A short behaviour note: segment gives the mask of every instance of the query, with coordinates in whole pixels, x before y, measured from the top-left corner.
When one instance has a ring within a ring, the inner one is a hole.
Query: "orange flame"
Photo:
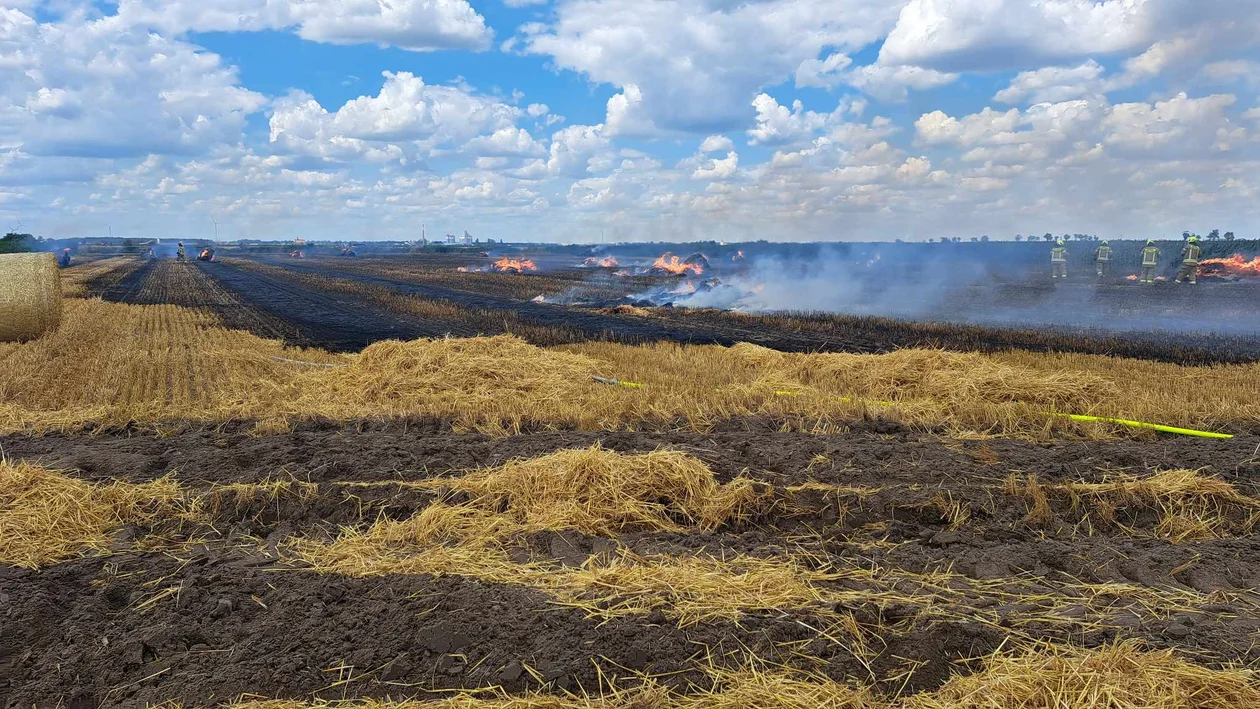
[[[531,302],[538,303],[545,303],[545,296],[540,294],[532,299],[531,298]]]
[[[632,275],[631,271],[628,269],[622,269],[611,274],[616,277],[628,277]]]
[[[732,257],[732,261],[742,261],[745,257],[744,253],[742,250],[738,250]]]
[[[538,270],[536,264],[531,260],[526,259],[520,260],[504,257],[494,263],[492,267],[496,272],[508,273],[512,272],[519,273]]]
[[[462,267],[462,266],[457,268],[457,271],[459,272],[466,273],[471,271],[468,267]]]
[[[697,275],[702,275],[704,268],[699,264],[695,264],[683,263],[678,257],[667,252],[656,259],[650,269],[661,271],[671,275],[683,275],[690,273]]]
[[[1131,274],[1127,276],[1126,275],[1126,280],[1131,281],[1135,281],[1139,280],[1139,277],[1135,274]]]
[[[587,258],[583,263],[584,267],[617,268],[619,265],[618,261],[613,257],[606,257],[597,259],[592,257],[593,258]]]
[[[1247,262],[1241,254],[1235,254],[1228,258],[1218,258],[1201,260],[1199,264],[1199,274],[1206,276],[1253,278],[1260,278],[1260,257],[1256,257]]]
[[[687,295],[695,293],[698,289],[694,283],[688,281],[683,283],[671,290],[671,294],[680,295]]]

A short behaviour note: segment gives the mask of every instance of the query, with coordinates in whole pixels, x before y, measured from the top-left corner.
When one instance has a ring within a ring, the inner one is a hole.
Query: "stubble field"
[[[531,302],[532,298],[606,286],[585,276],[478,274],[371,260],[301,265],[226,259],[210,265],[114,260],[67,270],[71,298],[60,331],[25,345],[0,345],[0,623],[0,706],[182,706],[413,703],[427,707],[1233,707],[1257,705],[1260,555],[1253,531],[1260,514],[1260,372],[1241,349],[1123,341],[1139,359],[1108,356],[1107,342],[1047,334],[811,316],[765,317],[671,309],[618,312]],[[1132,418],[1231,434],[1229,440],[1176,437],[1063,419],[1063,413]],[[1211,365],[1172,364],[1186,350]]]

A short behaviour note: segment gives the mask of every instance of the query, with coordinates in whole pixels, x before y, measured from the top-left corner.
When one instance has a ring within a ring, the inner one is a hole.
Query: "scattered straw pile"
[[[628,614],[645,614],[659,608],[683,627],[718,619],[735,622],[748,613],[797,611],[811,607],[821,615],[829,615],[828,592],[817,584],[833,578],[828,574],[807,569],[790,558],[765,559],[738,555],[720,559],[704,556],[676,558],[658,556],[642,557],[624,551],[609,560],[591,560],[582,569],[564,573],[550,591],[567,603],[598,617],[611,617]]]
[[[467,424],[479,423],[491,427],[498,422],[511,429],[532,418],[545,419],[590,394],[592,376],[598,372],[598,362],[579,355],[541,349],[512,336],[497,337],[378,342],[368,347],[347,367],[329,371],[310,372],[286,393],[282,413],[296,418],[314,412],[336,418],[369,418],[382,415],[450,417]]]
[[[755,417],[776,422],[785,430],[834,433],[856,419],[877,416],[940,432],[1002,434],[1045,440],[1064,430],[1104,438],[1120,433],[1114,426],[1072,423],[1045,413],[1052,409],[1208,428],[1260,424],[1260,365],[1198,369],[1089,356],[957,354],[932,350],[906,350],[885,355],[785,354],[745,344],[730,348],[662,343],[639,347],[600,342],[541,349],[512,336],[377,343],[356,356],[298,349],[224,328],[212,314],[170,306],[130,306],[68,298],[61,327],[39,339],[0,350],[6,376],[0,377],[0,430],[68,428],[85,424],[256,421],[261,432],[283,430],[304,419],[438,418],[458,429],[503,434],[534,428],[602,430],[685,429],[705,431],[732,419]],[[609,386],[592,381],[593,374],[643,386]],[[302,362],[345,366],[329,368],[302,366]],[[1183,386],[1191,378],[1201,386]]]
[[[1170,651],[1144,652],[1131,642],[1088,651],[1046,645],[1035,652],[1001,655],[989,659],[982,673],[952,679],[938,691],[914,697],[905,702],[906,709],[1235,709],[1260,706],[1260,691],[1251,672],[1240,670],[1213,670],[1178,659]]]
[[[1129,642],[1096,650],[1079,650],[1044,646],[1031,653],[1000,654],[988,660],[984,671],[971,676],[956,676],[939,689],[899,699],[885,699],[865,688],[848,686],[824,676],[752,667],[736,670],[705,667],[713,688],[693,688],[688,694],[666,688],[651,677],[626,677],[622,683],[606,688],[602,696],[531,693],[515,697],[466,692],[434,702],[395,702],[368,700],[344,703],[304,703],[290,700],[254,701],[233,705],[232,709],[312,709],[335,706],[341,709],[1241,709],[1260,706],[1260,690],[1247,670],[1212,670],[1175,658],[1170,651],[1145,652]]]
[[[504,516],[491,514],[469,506],[456,506],[434,503],[406,520],[380,520],[365,530],[348,530],[332,543],[302,539],[292,540],[291,549],[295,554],[322,570],[356,576],[367,576],[397,573],[444,575],[461,574],[498,582],[510,583],[519,579],[520,571],[512,563],[503,547],[504,540],[520,528]]]
[[[712,618],[737,619],[747,612],[799,609],[818,605],[824,594],[816,584],[832,578],[825,573],[808,570],[789,559],[761,559],[738,556],[722,559],[703,557],[676,558],[660,556],[641,557],[624,550],[591,557],[581,569],[566,569],[548,561],[517,563],[509,554],[523,528],[505,515],[490,513],[468,505],[451,506],[437,502],[405,521],[381,520],[365,530],[348,530],[332,543],[301,538],[290,541],[289,551],[321,571],[357,576],[375,576],[395,573],[469,576],[492,582],[522,585],[548,593],[560,602],[581,608],[593,616],[606,617],[647,613],[658,608],[684,626]]]
[[[716,482],[713,472],[700,460],[679,451],[662,450],[644,454],[627,455],[604,449],[597,444],[587,449],[561,451],[542,457],[512,461],[499,467],[475,471],[444,483],[473,496],[475,505],[490,510],[502,510],[523,525],[549,529],[573,528],[587,533],[609,535],[628,530],[679,531],[694,526],[708,531],[743,516],[770,493],[768,486],[760,495],[751,481],[742,478],[725,485]]]
[[[0,342],[29,340],[37,338],[57,327],[61,317],[62,299],[59,268],[53,255],[48,253],[34,254],[0,254]]]
[[[1085,516],[1106,526],[1114,526],[1134,535],[1152,535],[1178,542],[1249,534],[1260,521],[1260,500],[1241,493],[1229,482],[1191,470],[1166,470],[1144,477],[1126,475],[1101,483],[1044,484],[1032,476],[1022,480],[1013,476],[1007,482],[1006,493],[1024,499],[1029,506],[1027,521],[1038,526],[1050,525],[1055,516],[1053,502],[1057,501],[1072,513]]]
[[[777,372],[811,386],[848,393],[853,397],[875,400],[896,400],[925,398],[940,402],[1024,403],[1053,408],[1079,407],[1113,394],[1115,389],[1105,380],[1088,372],[1067,370],[1049,374],[1033,372],[1023,367],[1002,363],[990,357],[974,353],[959,353],[928,349],[907,349],[879,355],[855,354],[789,354],[742,342],[731,348],[733,354],[757,365],[764,371]]]
[[[605,314],[628,315],[642,317],[648,317],[652,315],[652,311],[646,308],[625,304],[621,304],[616,306],[601,309],[600,312]]]
[[[109,547],[111,533],[126,524],[144,524],[177,510],[182,496],[181,488],[172,480],[164,479],[140,485],[119,482],[108,485],[96,485],[25,463],[14,465],[4,462],[0,464],[0,563],[33,568],[73,556],[87,549],[103,550]]]

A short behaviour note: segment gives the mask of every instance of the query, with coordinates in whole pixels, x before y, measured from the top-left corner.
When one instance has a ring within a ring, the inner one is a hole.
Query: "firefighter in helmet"
[[[1141,253],[1141,271],[1140,282],[1144,284],[1153,284],[1155,272],[1158,266],[1160,251],[1153,240],[1148,239]]]
[[[68,268],[72,263],[72,258],[71,249],[67,247],[63,249],[57,260],[58,260],[58,265],[62,268]]]
[[[1095,255],[1097,276],[1100,278],[1110,274],[1111,246],[1104,239],[1095,250]]]
[[[1067,279],[1067,250],[1064,242],[1061,238],[1051,250],[1052,274],[1052,279],[1062,278]]]
[[[1182,283],[1184,279],[1188,278],[1190,284],[1197,284],[1197,274],[1201,249],[1198,244],[1198,235],[1192,235],[1183,249],[1182,254],[1182,266],[1176,278],[1176,283]]]
[[[186,258],[185,248],[182,242],[178,242],[177,248],[177,252],[176,261],[184,261]]]

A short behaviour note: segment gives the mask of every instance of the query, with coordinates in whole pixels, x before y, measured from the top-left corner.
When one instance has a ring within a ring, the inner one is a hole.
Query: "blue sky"
[[[224,238],[409,238],[448,231],[515,240],[592,241],[603,231],[611,239],[916,239],[1054,231],[1159,235],[1219,228],[1244,235],[1260,231],[1260,3],[1165,0],[310,0],[131,0],[111,4],[63,0],[0,0],[0,225],[52,236],[114,234],[205,236],[217,219]]]

